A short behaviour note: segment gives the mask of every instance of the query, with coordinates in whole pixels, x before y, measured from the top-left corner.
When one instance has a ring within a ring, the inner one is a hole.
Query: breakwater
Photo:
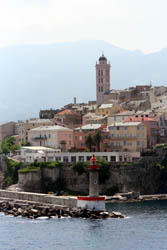
[[[56,196],[48,194],[35,193],[23,192],[16,192],[4,190],[0,190],[0,197],[4,198],[8,198],[14,200],[19,200],[36,202],[49,204],[53,204],[70,207],[76,207],[77,205],[77,198],[75,197],[60,196]]]
[[[26,217],[31,219],[35,219],[39,217],[46,217],[50,218],[55,217],[59,218],[63,217],[86,218],[95,219],[118,218],[125,218],[121,213],[115,212],[110,213],[103,211],[98,211],[78,208],[76,207],[77,203],[77,197],[58,197],[50,195],[40,194],[35,193],[17,192],[8,191],[4,190],[0,190],[0,212],[4,212],[6,216],[7,215],[12,215],[16,217],[19,216]]]

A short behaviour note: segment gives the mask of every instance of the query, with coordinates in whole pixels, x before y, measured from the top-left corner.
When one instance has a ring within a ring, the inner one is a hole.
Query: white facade
[[[33,146],[41,146],[55,148],[61,148],[61,145],[60,145],[62,141],[65,141],[66,145],[66,149],[68,149],[72,147],[73,143],[73,130],[68,128],[56,125],[52,126],[44,126],[32,129],[28,132],[28,140],[31,144]]]
[[[68,152],[57,152],[61,150],[59,150],[43,147],[21,147],[21,160],[24,162],[45,161],[56,162],[54,161],[67,162],[81,162],[85,161],[85,162],[90,160],[92,156],[92,152],[72,152],[74,153]],[[93,152],[93,154],[97,157],[101,157],[107,161],[110,162],[117,162],[121,161],[122,162],[131,162],[135,160],[136,159],[140,158],[140,152]]]

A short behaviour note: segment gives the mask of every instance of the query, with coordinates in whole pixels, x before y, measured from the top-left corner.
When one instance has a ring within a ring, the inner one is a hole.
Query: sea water
[[[113,204],[107,204],[107,211],[119,211],[125,214],[128,217],[124,219],[117,219],[97,220],[69,218],[53,219],[45,219],[47,218],[33,220],[17,217],[6,216],[0,212],[0,250],[47,250],[109,250],[159,250],[163,249],[167,250],[167,201],[148,201],[150,202]]]

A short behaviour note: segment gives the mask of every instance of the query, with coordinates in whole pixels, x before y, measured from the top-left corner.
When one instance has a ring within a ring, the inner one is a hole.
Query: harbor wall
[[[11,199],[14,200],[20,200],[36,202],[42,203],[46,203],[60,205],[70,207],[76,207],[77,205],[77,199],[74,197],[65,197],[57,196],[46,194],[37,193],[23,192],[17,192],[2,190],[0,190],[0,197],[5,198]]]
[[[162,171],[157,165],[157,157],[146,157],[138,163],[114,163],[109,166],[109,170],[110,174],[108,179],[106,179],[104,183],[100,184],[99,190],[101,194],[105,194],[110,195],[108,192],[114,189],[118,192],[129,192],[133,191],[138,192],[141,194],[150,194],[163,193],[167,192],[167,186],[165,176],[167,173]],[[61,169],[57,168],[46,170],[44,170],[43,175],[46,180],[51,179],[53,183],[63,181],[62,191],[66,189],[71,191],[80,193],[84,194],[88,194],[89,183],[88,174],[86,173],[80,174],[69,166],[63,165]],[[24,191],[33,192],[42,192],[41,185],[41,172],[30,172],[28,173],[19,173],[19,180],[18,184]]]

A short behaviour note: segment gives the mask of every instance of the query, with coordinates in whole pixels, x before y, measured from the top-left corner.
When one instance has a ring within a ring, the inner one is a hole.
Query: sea
[[[137,203],[107,204],[107,211],[120,211],[126,215],[126,219],[115,219],[97,220],[70,218],[63,218],[59,219],[57,218],[49,219],[43,218],[34,220],[18,217],[6,216],[2,213],[0,213],[0,249],[5,250],[84,250],[163,250],[167,250],[167,201],[148,201]]]

